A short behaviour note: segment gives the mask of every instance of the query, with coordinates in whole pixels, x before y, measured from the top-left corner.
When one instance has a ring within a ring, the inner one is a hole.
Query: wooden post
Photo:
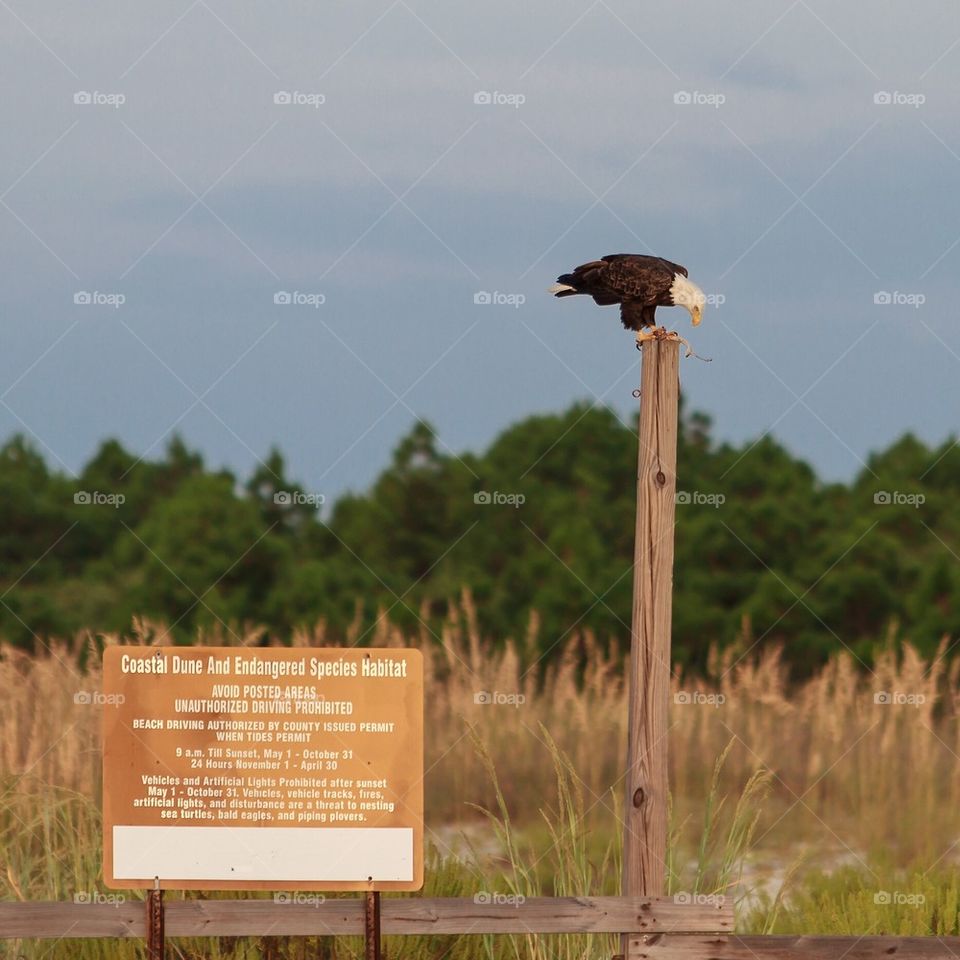
[[[158,887],[147,892],[146,905],[146,933],[147,947],[146,954],[147,960],[163,960],[165,947],[163,891]]]
[[[667,737],[670,666],[678,405],[679,397],[679,342],[658,339],[648,341],[642,346],[637,497],[631,650],[628,677],[629,704],[622,884],[623,896],[660,896],[665,893],[668,771]],[[627,936],[622,937],[621,950],[627,955]]]

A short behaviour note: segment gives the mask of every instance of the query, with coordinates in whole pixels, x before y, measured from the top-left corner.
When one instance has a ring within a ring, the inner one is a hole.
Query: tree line
[[[540,652],[549,653],[566,637],[586,630],[625,648],[629,641],[637,443],[635,424],[625,424],[608,408],[576,405],[561,414],[532,416],[504,430],[482,453],[445,451],[428,423],[414,423],[371,488],[320,505],[324,495],[289,480],[283,458],[275,449],[246,480],[208,466],[176,436],[159,459],[141,459],[114,440],[105,441],[76,478],[54,470],[23,436],[14,436],[0,451],[0,635],[21,647],[83,629],[126,632],[137,614],[165,622],[179,641],[217,623],[235,628],[256,625],[280,637],[323,620],[334,636],[358,625],[367,630],[382,613],[406,629],[439,631],[450,599],[470,588],[483,632],[492,638],[525,638],[535,615]],[[782,645],[797,671],[806,672],[843,645],[865,661],[890,632],[907,637],[929,656],[943,637],[960,638],[960,448],[953,437],[933,448],[909,434],[870,458],[850,484],[826,483],[769,435],[741,445],[715,442],[707,416],[683,413],[679,439],[673,648],[678,662],[702,668],[711,644]]]

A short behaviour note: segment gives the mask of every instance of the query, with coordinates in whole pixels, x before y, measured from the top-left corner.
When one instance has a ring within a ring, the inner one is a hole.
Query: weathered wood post
[[[642,346],[638,469],[631,650],[628,677],[629,700],[622,885],[623,896],[660,896],[666,893],[666,870],[668,763],[667,736],[670,683],[670,662],[679,386],[679,342],[655,338]],[[628,956],[626,935],[620,944],[623,955]]]

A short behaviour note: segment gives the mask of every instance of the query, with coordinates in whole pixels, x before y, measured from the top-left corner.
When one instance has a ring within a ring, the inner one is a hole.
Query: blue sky
[[[428,418],[450,450],[479,449],[511,421],[585,398],[631,412],[639,359],[614,310],[544,293],[557,274],[608,252],[653,252],[681,262],[716,301],[692,341],[714,363],[684,362],[681,378],[691,406],[712,414],[719,437],[739,441],[769,431],[831,478],[850,477],[868,454],[909,429],[937,442],[958,428],[960,345],[955,276],[960,254],[960,15],[950,3],[694,2],[664,6],[599,0],[461,5],[408,0],[338,4],[230,4],[201,0],[143,6],[1,1],[0,255],[3,260],[0,437],[22,430],[61,468],[75,472],[108,435],[140,454],[157,455],[174,429],[209,458],[246,475],[273,444],[282,448],[295,479],[328,496],[370,483],[416,415]],[[498,292],[521,304],[476,304],[479,291]],[[662,319],[688,332],[686,314],[672,310]],[[279,292],[297,293],[300,303],[274,303]]]

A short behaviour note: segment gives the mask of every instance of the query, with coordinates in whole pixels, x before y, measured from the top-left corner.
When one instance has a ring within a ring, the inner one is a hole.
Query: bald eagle
[[[637,345],[650,337],[650,331],[656,327],[655,313],[658,306],[681,306],[688,309],[694,327],[701,322],[705,296],[698,286],[689,281],[686,267],[658,257],[629,254],[607,255],[579,266],[571,273],[561,275],[549,289],[557,298],[583,294],[591,296],[598,305],[620,304],[621,322],[626,329],[637,331]]]

